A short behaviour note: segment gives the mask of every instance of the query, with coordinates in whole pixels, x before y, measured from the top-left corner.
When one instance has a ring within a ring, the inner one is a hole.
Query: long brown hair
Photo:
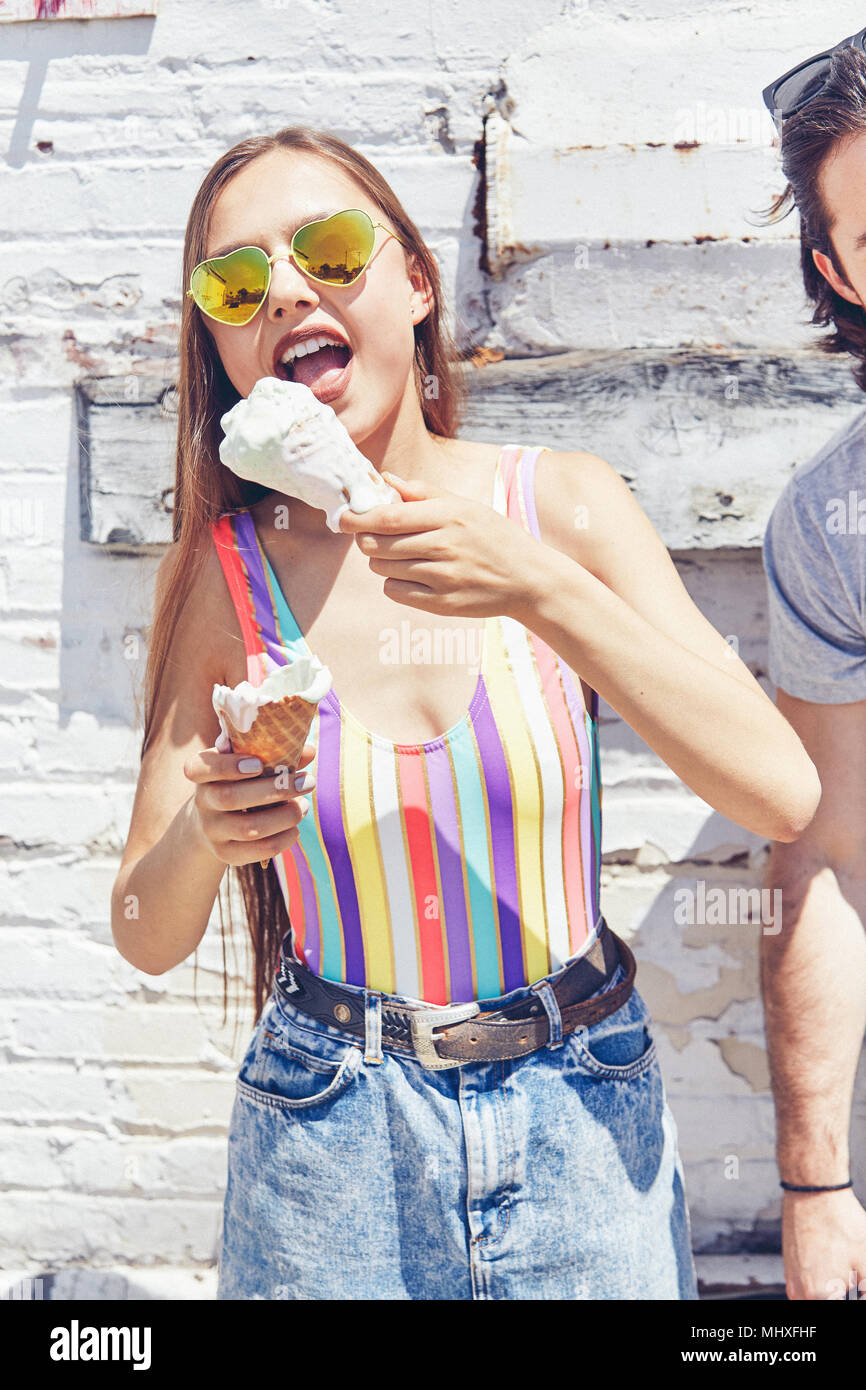
[[[832,56],[828,80],[822,91],[782,124],[781,145],[782,170],[789,183],[763,214],[767,223],[780,220],[796,206],[800,217],[801,268],[806,294],[815,306],[811,323],[825,327],[832,324],[834,330],[817,341],[819,348],[828,353],[849,353],[858,361],[853,373],[861,389],[866,390],[866,314],[861,306],[840,296],[814,264],[813,249],[826,255],[844,284],[850,283],[840,263],[831,236],[834,220],[821,195],[819,180],[824,163],[844,138],[866,131],[866,60],[857,48],[849,47]]]
[[[178,425],[173,514],[174,557],[154,611],[145,676],[145,707],[142,758],[154,733],[154,717],[173,633],[208,544],[210,526],[223,512],[247,508],[269,493],[266,487],[240,479],[219,463],[220,417],[241,398],[226,372],[197,306],[184,293],[179,334]],[[253,136],[232,147],[212,165],[195,195],[186,227],[182,271],[184,291],[195,266],[204,258],[213,204],[234,174],[259,156],[280,148],[320,156],[336,164],[367,192],[418,260],[434,296],[428,315],[415,326],[414,377],[426,428],[437,436],[455,437],[467,396],[453,340],[444,319],[443,297],[437,263],[388,183],[365,157],[331,133],[294,125],[270,135]],[[254,961],[253,982],[257,1019],[268,996],[280,941],[291,926],[274,868],[257,863],[229,867],[217,893],[223,946],[224,1022],[228,983],[222,889],[227,886],[226,904],[230,933],[232,872],[240,886]]]

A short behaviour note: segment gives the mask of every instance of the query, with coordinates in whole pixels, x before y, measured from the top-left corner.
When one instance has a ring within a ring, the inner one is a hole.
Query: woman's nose
[[[287,254],[273,258],[267,308],[269,312],[275,308],[284,304],[294,304],[300,299],[307,301],[318,302],[318,297],[310,282],[297,267],[291,256]]]

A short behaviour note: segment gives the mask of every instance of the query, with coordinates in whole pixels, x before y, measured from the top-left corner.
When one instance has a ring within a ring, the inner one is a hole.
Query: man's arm
[[[761,937],[761,983],[777,1125],[777,1160],[781,1179],[800,1185],[831,1185],[849,1178],[849,1133],[854,1082],[866,1020],[866,701],[834,705],[800,701],[779,688],[776,703],[797,733],[818,770],[823,796],[812,822],[796,841],[772,845],[766,884],[782,891],[782,931]],[[850,1189],[832,1194],[783,1194],[783,1246],[787,1292],[790,1299],[843,1297],[852,1280],[866,1281],[866,1214]]]

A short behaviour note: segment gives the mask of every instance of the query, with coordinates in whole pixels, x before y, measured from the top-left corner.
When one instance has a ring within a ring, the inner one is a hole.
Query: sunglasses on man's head
[[[372,256],[375,240],[375,228],[380,227],[406,247],[401,238],[380,223],[373,223],[366,211],[349,209],[299,227],[291,240],[290,257],[306,276],[330,286],[345,286],[354,283],[366,268]],[[245,245],[223,256],[203,261],[193,269],[187,293],[203,313],[221,323],[240,326],[249,322],[255,315],[268,294],[273,262],[287,257],[269,256],[261,247]]]
[[[780,134],[782,122],[800,110],[823,91],[829,78],[832,56],[848,47],[855,47],[866,54],[866,27],[855,34],[847,37],[829,49],[798,64],[766,87],[762,94],[763,100],[773,118],[777,130]]]

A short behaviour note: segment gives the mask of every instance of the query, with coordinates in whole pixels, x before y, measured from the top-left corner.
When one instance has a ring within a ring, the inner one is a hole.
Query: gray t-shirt
[[[813,458],[795,470],[775,504],[764,535],[763,556],[769,595],[769,675],[774,684],[798,699],[818,703],[847,703],[866,699],[866,409],[836,433]]]

